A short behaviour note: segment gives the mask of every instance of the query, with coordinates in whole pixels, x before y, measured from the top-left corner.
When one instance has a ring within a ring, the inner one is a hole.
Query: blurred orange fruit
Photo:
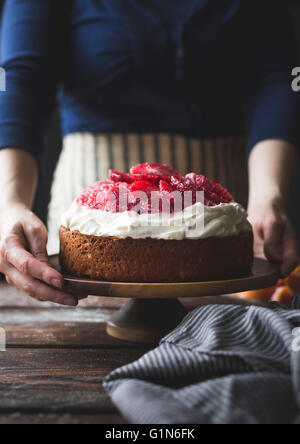
[[[278,302],[284,305],[290,305],[290,304],[295,296],[296,294],[287,286],[283,286],[285,287],[281,287],[277,288],[272,298],[272,301]]]
[[[240,293],[237,293],[237,296],[243,299],[261,300],[262,301],[270,300],[278,302],[284,305],[289,305],[298,292],[300,292],[300,265],[285,279],[280,279],[276,286],[271,287],[264,289],[248,291]]]
[[[246,292],[237,293],[237,296],[243,299],[262,300],[270,300],[272,297],[277,287],[273,286],[265,289],[246,291]]]
[[[291,274],[288,278],[285,279],[285,284],[289,286],[292,290],[296,292],[300,292],[300,266],[298,266]]]

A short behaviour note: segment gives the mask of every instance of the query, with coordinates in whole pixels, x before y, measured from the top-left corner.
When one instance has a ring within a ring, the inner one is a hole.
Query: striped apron
[[[59,250],[58,234],[61,215],[71,204],[84,188],[99,180],[105,180],[108,176],[109,169],[128,171],[132,165],[147,162],[168,164],[183,174],[193,171],[202,174],[226,187],[234,196],[236,201],[246,206],[248,190],[245,139],[235,137],[210,140],[200,140],[177,135],[161,134],[111,134],[107,135],[103,134],[78,133],[69,135],[64,138],[62,151],[55,171],[48,214],[48,227],[49,235],[48,250],[49,254],[56,254]]]

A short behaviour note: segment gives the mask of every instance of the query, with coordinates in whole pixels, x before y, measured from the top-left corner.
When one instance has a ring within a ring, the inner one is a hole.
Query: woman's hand
[[[20,205],[15,205],[5,212],[5,216],[0,217],[0,237],[1,241],[0,250],[0,270],[6,277],[8,284],[13,285],[26,293],[33,298],[42,301],[49,301],[64,305],[72,306],[76,306],[78,302],[77,298],[62,291],[63,283],[63,279],[62,275],[50,266],[46,249],[47,239],[47,232],[46,228],[39,218],[24,206]]]
[[[289,199],[289,192],[291,180],[299,160],[299,156],[296,147],[287,141],[274,139],[275,140],[264,140],[257,144],[252,150],[249,159],[249,197],[248,212],[250,221],[253,225],[255,241],[255,254],[259,257],[266,257],[269,261],[274,262],[279,264],[281,277],[286,277],[299,263],[297,243],[292,227],[285,210]]]
[[[283,208],[279,202],[265,202],[253,207],[249,207],[248,211],[249,215],[249,219],[253,227],[254,233],[254,251],[256,257],[266,258],[271,262],[279,264],[280,268],[280,274],[282,278],[288,276],[299,263],[299,258],[297,241],[291,224]]]

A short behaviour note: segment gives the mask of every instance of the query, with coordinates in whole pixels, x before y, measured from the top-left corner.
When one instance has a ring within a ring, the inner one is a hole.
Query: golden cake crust
[[[212,238],[196,240],[176,240],[142,239],[103,237],[82,234],[77,231],[72,232],[64,227],[60,228],[60,243],[61,247],[60,258],[62,268],[65,272],[80,277],[87,277],[92,279],[122,282],[183,282],[202,281],[232,278],[250,274],[253,262],[253,236],[251,232],[235,236],[220,238]]]

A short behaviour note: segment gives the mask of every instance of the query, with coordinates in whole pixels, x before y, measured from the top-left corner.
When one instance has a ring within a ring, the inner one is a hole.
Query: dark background
[[[59,128],[59,119],[56,111],[54,112],[51,124],[50,124],[48,132],[45,138],[45,153],[42,168],[42,179],[37,194],[35,204],[35,211],[45,222],[47,217],[47,211],[50,195],[50,190],[53,173],[61,148],[61,138]],[[289,208],[289,214],[291,218],[299,240],[300,240],[300,209],[298,204],[299,200],[300,184],[300,168],[299,168],[292,187]],[[300,4],[299,0],[286,0],[290,5],[291,16],[295,34],[298,42],[299,50],[299,67],[300,65]],[[5,0],[0,0],[0,15],[3,4]]]

